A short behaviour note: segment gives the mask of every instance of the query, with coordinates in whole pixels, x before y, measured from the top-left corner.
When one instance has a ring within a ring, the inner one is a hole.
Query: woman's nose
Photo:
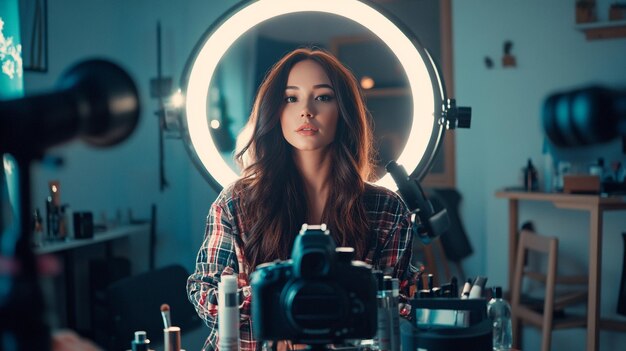
[[[303,107],[301,113],[301,118],[309,118],[307,119],[313,118],[314,114],[314,112],[312,104],[307,102]]]

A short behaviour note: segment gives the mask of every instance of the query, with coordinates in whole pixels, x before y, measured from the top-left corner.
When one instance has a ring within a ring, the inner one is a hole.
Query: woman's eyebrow
[[[318,84],[314,86],[314,89],[325,88],[326,88],[330,89],[334,91],[334,89],[331,85],[327,84],[323,83],[325,84]]]
[[[326,88],[330,89],[334,91],[334,89],[331,85],[324,83],[322,84],[318,84],[313,86],[314,89]],[[284,89],[288,90],[291,89],[296,90],[298,90],[301,89],[297,86],[288,86]]]

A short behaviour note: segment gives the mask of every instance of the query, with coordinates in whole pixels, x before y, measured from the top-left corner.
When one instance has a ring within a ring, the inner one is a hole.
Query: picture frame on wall
[[[20,14],[20,23],[22,35],[22,49],[23,65],[24,71],[44,73],[48,72],[49,58],[48,51],[48,0],[20,0],[19,8]]]

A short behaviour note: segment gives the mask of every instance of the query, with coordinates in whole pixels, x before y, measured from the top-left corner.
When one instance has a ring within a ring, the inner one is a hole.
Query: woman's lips
[[[315,134],[318,133],[319,130],[317,128],[310,124],[304,124],[297,129],[296,132],[301,135],[310,136]]]

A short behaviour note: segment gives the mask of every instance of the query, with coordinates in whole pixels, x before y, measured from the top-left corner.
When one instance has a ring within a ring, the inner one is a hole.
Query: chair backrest
[[[526,252],[538,252],[547,255],[547,266],[545,271],[546,277],[544,304],[544,318],[551,320],[553,311],[552,307],[554,303],[554,293],[556,277],[558,245],[558,238],[541,235],[528,230],[522,230],[519,236],[516,259],[511,296],[511,303],[514,310],[520,305],[526,262]]]
[[[189,275],[183,267],[178,265],[172,265],[123,279],[111,285],[107,290],[107,298],[109,309],[109,318],[111,324],[109,350],[128,350],[135,331],[142,330],[146,331],[149,338],[155,341],[160,341],[163,337],[163,323],[160,310],[162,304],[167,303],[170,307],[172,325],[180,327],[183,333],[187,330],[193,329],[202,325],[201,321],[186,295],[186,281]]]

